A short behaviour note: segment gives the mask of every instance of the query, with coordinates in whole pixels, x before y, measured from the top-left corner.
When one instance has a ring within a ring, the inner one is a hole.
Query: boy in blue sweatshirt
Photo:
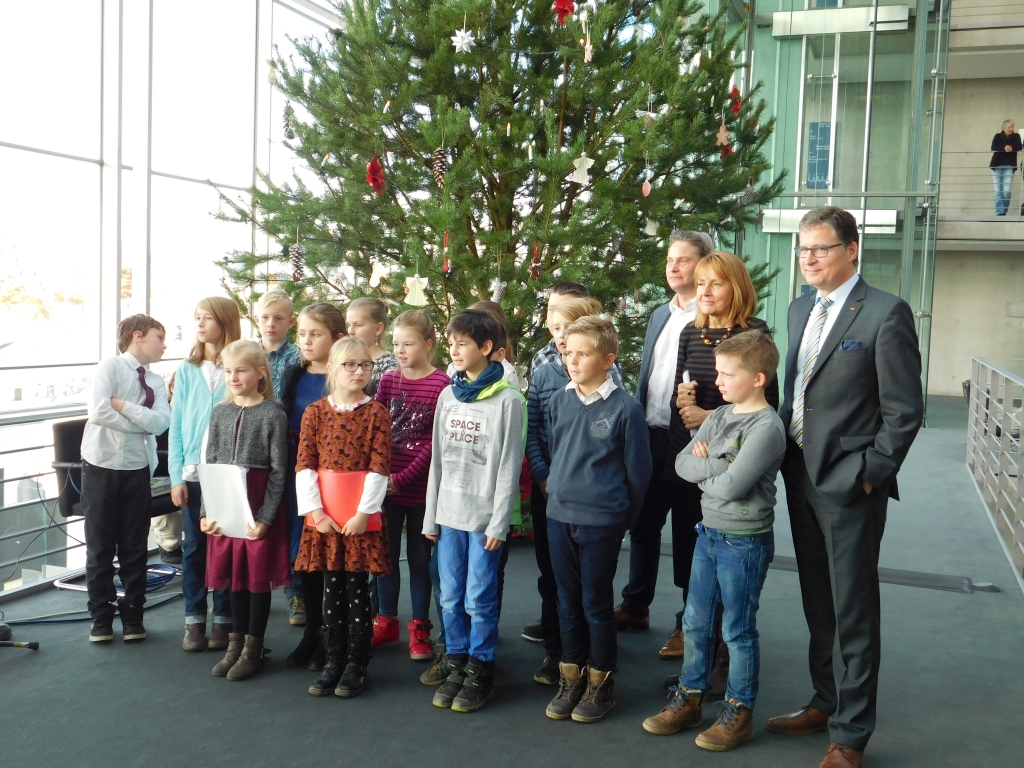
[[[453,318],[446,331],[456,371],[451,384],[442,391],[435,410],[432,449],[422,533],[436,543],[449,674],[432,699],[435,706],[468,713],[482,708],[493,692],[494,661],[498,638],[500,561],[519,489],[518,482],[524,455],[525,418],[522,397],[505,379],[502,364],[488,360],[505,335],[499,323],[484,312],[466,311]]]
[[[614,706],[614,675],[617,670],[617,646],[613,582],[623,535],[640,509],[653,470],[645,412],[639,402],[614,382],[609,373],[618,353],[618,337],[611,321],[598,316],[585,316],[573,323],[565,332],[565,362],[570,382],[550,400],[547,415],[550,463],[546,489],[548,495],[547,522],[551,556],[558,592],[558,610],[563,652],[559,668],[559,691],[546,708],[547,717],[558,720],[571,718],[578,722],[597,722]]]
[[[756,620],[760,594],[774,551],[773,525],[776,496],[775,480],[786,451],[786,431],[779,417],[766,401],[764,391],[779,366],[779,353],[769,334],[751,331],[723,340],[715,350],[716,384],[728,404],[713,411],[684,450],[675,458],[676,473],[701,487],[703,521],[699,525],[683,622],[686,652],[677,690],[660,714],[647,718],[642,725],[650,733],[665,735],[702,725],[702,700],[707,688],[714,652],[716,611],[722,605],[722,634],[730,655],[726,702],[713,726],[696,737],[697,746],[713,751],[728,751],[754,738],[752,713],[758,691],[759,647]]]

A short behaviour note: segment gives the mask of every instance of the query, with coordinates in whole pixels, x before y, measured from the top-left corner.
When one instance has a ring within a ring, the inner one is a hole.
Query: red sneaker
[[[379,614],[373,621],[373,636],[371,644],[371,648],[380,648],[395,645],[400,642],[399,633],[399,622],[397,618],[386,617]]]
[[[433,645],[430,636],[432,625],[429,621],[418,620],[412,619],[407,626],[409,634],[409,649],[410,659],[418,661],[429,660],[433,659]]]

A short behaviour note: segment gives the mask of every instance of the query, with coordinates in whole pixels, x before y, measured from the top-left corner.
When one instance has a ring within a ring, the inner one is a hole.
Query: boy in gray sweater
[[[702,702],[714,657],[715,619],[718,604],[723,605],[722,632],[730,657],[726,703],[713,726],[696,737],[696,745],[714,751],[727,751],[754,738],[752,714],[758,690],[759,650],[756,616],[760,594],[774,551],[773,525],[776,496],[775,480],[786,450],[786,431],[778,415],[767,403],[764,392],[779,366],[779,352],[768,334],[750,331],[723,340],[715,351],[717,385],[728,405],[718,408],[704,422],[688,446],[676,457],[676,473],[703,489],[702,512],[683,621],[686,652],[678,687],[667,706],[657,715],[645,719],[643,728],[661,736],[703,724]]]

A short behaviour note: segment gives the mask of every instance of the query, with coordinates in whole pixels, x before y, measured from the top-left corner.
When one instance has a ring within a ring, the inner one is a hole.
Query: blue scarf
[[[502,380],[504,373],[503,366],[499,363],[491,361],[485,371],[475,380],[469,381],[465,372],[456,372],[451,383],[453,394],[458,401],[466,403],[475,401],[482,390],[495,383]]]

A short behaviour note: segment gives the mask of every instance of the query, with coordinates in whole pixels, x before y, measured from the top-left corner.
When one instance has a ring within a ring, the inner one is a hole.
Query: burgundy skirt
[[[262,593],[291,585],[291,568],[289,547],[288,516],[282,503],[269,530],[262,539],[255,541],[224,536],[208,536],[207,548],[206,587],[214,589],[224,589]],[[262,507],[270,470],[250,468],[246,474],[247,490],[250,507],[255,516]]]

